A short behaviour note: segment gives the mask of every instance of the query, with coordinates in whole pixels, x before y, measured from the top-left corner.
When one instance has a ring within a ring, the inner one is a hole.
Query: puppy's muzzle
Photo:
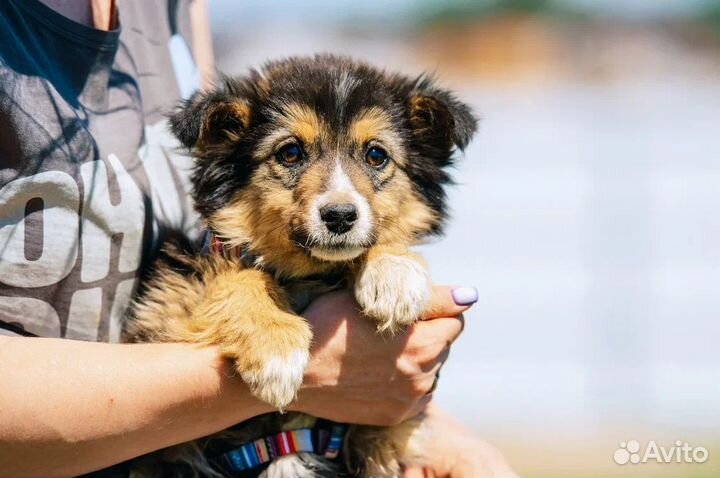
[[[352,229],[354,224],[358,218],[358,212],[356,206],[347,202],[342,204],[331,204],[321,207],[319,211],[321,219],[330,233],[340,235]]]

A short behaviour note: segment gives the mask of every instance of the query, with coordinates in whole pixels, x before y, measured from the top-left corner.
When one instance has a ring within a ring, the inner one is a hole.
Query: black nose
[[[357,219],[357,210],[355,206],[351,204],[332,204],[321,207],[320,210],[320,216],[323,221],[330,232],[337,234],[341,234],[346,232],[351,229],[353,224]]]

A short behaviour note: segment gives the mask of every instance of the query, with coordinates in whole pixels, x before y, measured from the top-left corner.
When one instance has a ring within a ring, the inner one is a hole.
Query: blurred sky
[[[391,69],[414,73],[431,69],[482,117],[479,135],[461,158],[450,197],[454,216],[444,238],[423,248],[437,282],[477,285],[482,296],[444,371],[437,399],[486,437],[500,444],[525,476],[635,476],[644,470],[618,467],[610,459],[620,440],[689,440],[706,446],[717,459],[703,468],[649,468],[654,476],[720,476],[720,207],[720,41],[709,28],[689,21],[719,2],[696,0],[564,0],[556,2],[594,14],[581,22],[507,15],[464,18],[462,24],[436,25],[416,21],[459,1],[303,1],[211,1],[218,65],[226,73],[238,73],[269,58],[322,51],[343,52]]]

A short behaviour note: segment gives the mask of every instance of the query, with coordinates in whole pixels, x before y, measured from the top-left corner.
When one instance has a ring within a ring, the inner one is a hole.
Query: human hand
[[[463,329],[463,313],[478,299],[475,289],[447,287],[436,285],[423,318],[394,337],[377,334],[375,322],[361,315],[359,307],[351,293],[344,291],[333,292],[314,301],[303,314],[313,327],[314,337],[310,359],[298,397],[291,409],[341,422],[386,426],[396,424],[419,413],[428,403],[431,397],[428,393],[439,369],[449,354],[450,346]]]
[[[493,446],[482,440],[461,423],[440,409],[434,403],[426,406],[424,424],[432,430],[432,439],[424,448],[428,453],[424,458],[428,461],[425,467],[413,466],[407,467],[404,471],[403,478],[487,478],[491,477],[508,478],[517,477],[516,473],[512,470],[502,454]]]

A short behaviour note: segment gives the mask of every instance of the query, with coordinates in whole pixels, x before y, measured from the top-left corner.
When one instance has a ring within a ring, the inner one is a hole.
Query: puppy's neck
[[[297,247],[280,248],[276,247],[265,247],[248,241],[244,242],[225,239],[209,230],[205,242],[205,250],[213,254],[220,255],[229,260],[240,262],[244,267],[259,269],[272,274],[281,281],[300,280],[329,280],[334,282],[340,277],[346,275],[356,268],[363,260],[362,256],[353,261],[343,262],[336,262],[324,261],[313,257],[308,253]]]

